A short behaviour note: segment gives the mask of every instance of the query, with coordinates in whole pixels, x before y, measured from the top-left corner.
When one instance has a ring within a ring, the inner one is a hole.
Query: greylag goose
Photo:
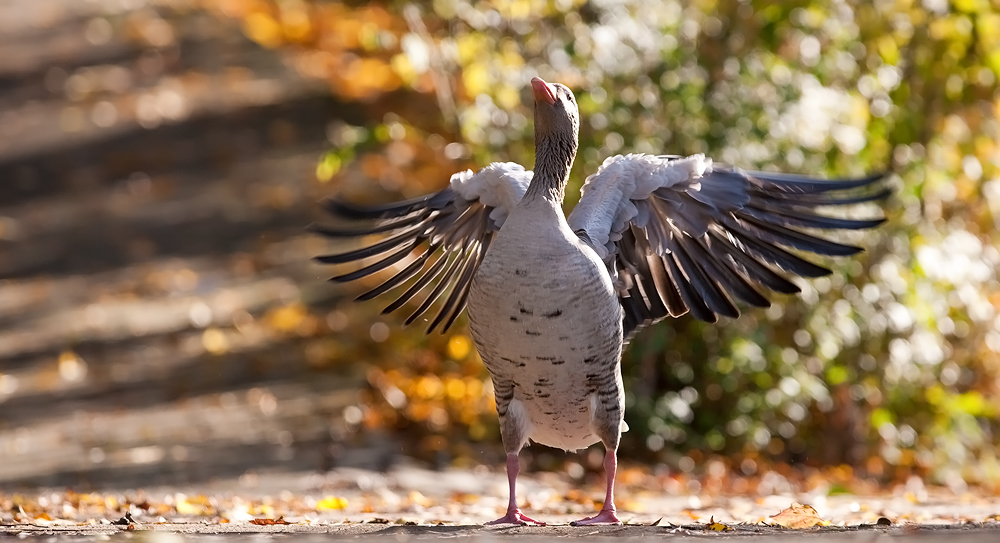
[[[515,163],[495,163],[479,171],[457,172],[443,190],[420,198],[378,207],[360,207],[336,200],[326,201],[325,208],[343,224],[335,227],[313,226],[315,232],[338,238],[385,234],[384,240],[341,254],[316,257],[319,262],[334,264],[378,260],[331,280],[345,283],[391,268],[396,274],[358,298],[366,301],[396,288],[404,290],[384,311],[394,312],[423,291],[429,291],[405,323],[412,323],[447,293],[427,331],[448,329],[467,304],[473,341],[492,378],[509,483],[507,514],[492,523],[542,524],[523,514],[514,499],[519,451],[530,440],[564,450],[577,450],[601,441],[605,447],[606,495],[601,512],[574,524],[619,523],[613,493],[619,442],[624,426],[624,397],[620,363],[623,347],[638,329],[659,320],[688,313],[706,322],[740,315],[734,300],[761,308],[769,305],[762,288],[786,294],[800,291],[782,272],[810,278],[830,273],[786,248],[824,255],[847,256],[862,250],[803,232],[800,228],[861,229],[877,226],[883,219],[857,220],[815,214],[816,206],[854,204],[882,199],[888,192],[866,189],[882,176],[830,182],[783,174],[750,172],[716,164],[701,154],[685,157],[636,154],[610,157],[584,184],[578,206],[565,218],[562,208],[565,188],[578,148],[579,115],[574,95],[567,87],[532,78],[536,159],[534,174]]]

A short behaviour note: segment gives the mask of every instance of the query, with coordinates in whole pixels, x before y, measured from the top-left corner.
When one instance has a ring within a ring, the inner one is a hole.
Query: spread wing
[[[364,267],[330,278],[336,282],[349,282],[392,268],[395,273],[378,286],[359,296],[357,300],[369,300],[389,291],[407,286],[382,313],[393,312],[419,295],[423,300],[405,322],[409,324],[428,311],[437,300],[447,293],[428,329],[428,334],[440,324],[442,333],[447,330],[464,308],[471,282],[497,232],[510,212],[522,198],[533,175],[515,163],[495,163],[475,173],[470,170],[453,175],[448,187],[436,193],[406,201],[379,206],[361,207],[334,199],[324,203],[326,210],[338,220],[339,226],[313,225],[310,230],[332,238],[358,238],[376,234],[383,236],[377,242],[349,252],[315,257],[320,262],[330,264],[365,262]]]
[[[792,294],[800,291],[787,277],[787,273],[809,278],[826,275],[831,271],[807,260],[788,249],[835,256],[853,255],[862,249],[834,242],[800,230],[804,228],[839,229],[864,229],[879,225],[884,219],[859,220],[830,217],[816,213],[817,206],[854,204],[882,199],[890,192],[867,189],[883,175],[854,180],[826,181],[785,174],[746,172],[732,167],[715,165],[701,154],[688,157],[631,155],[608,158],[597,172],[586,180],[580,201],[567,220],[572,229],[589,240],[618,281],[619,297],[624,309],[624,327],[627,336],[643,326],[666,317],[689,313],[701,320],[714,323],[720,315],[735,317],[740,315],[733,299],[758,307],[770,306],[765,289]]]

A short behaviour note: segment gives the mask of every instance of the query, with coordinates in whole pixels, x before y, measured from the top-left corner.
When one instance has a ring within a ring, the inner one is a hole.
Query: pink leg
[[[613,491],[614,483],[617,467],[616,450],[607,450],[604,462],[607,480],[607,488],[605,501],[601,511],[597,515],[576,521],[570,524],[574,526],[581,526],[599,524],[622,524],[616,513]]]
[[[516,478],[519,471],[519,463],[517,453],[508,453],[506,468],[509,484],[509,502],[506,515],[494,521],[488,522],[487,525],[506,524],[512,524],[525,525],[530,523],[540,526],[545,526],[545,523],[536,521],[523,514],[517,505],[515,492]]]

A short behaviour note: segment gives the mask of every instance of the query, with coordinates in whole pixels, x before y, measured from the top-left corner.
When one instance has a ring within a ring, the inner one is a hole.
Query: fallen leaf
[[[130,525],[135,522],[130,512],[126,511],[124,516],[121,519],[111,522],[112,525]]]
[[[731,529],[731,528],[724,524],[719,522],[714,521],[714,516],[711,516],[708,525],[708,529],[712,531],[718,531],[716,532],[727,531]]]
[[[283,516],[276,519],[270,519],[266,518],[258,519],[253,519],[249,521],[251,524],[263,526],[278,525],[286,525],[293,524],[283,519]]]
[[[818,525],[823,526],[830,525],[830,522],[822,519],[817,515],[817,511],[811,505],[793,503],[790,507],[773,516],[769,517],[771,521],[783,527],[793,529],[804,529],[813,527]]]

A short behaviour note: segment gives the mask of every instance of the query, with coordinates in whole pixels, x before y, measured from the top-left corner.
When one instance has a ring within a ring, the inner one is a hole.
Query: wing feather
[[[337,254],[323,255],[316,258],[317,261],[327,264],[341,264],[376,256],[400,247],[406,245],[412,246],[414,241],[417,240],[425,229],[422,225],[418,225],[399,232],[392,236],[372,245],[355,250]]]
[[[830,256],[854,255],[862,249],[818,236],[811,229],[870,229],[884,220],[830,217],[817,211],[817,207],[860,204],[886,199],[890,190],[873,188],[883,175],[832,181],[779,173],[747,172],[726,166],[717,166],[700,154],[687,157],[640,155],[610,157],[585,183],[581,200],[568,219],[571,228],[592,244],[620,285],[619,298],[625,310],[625,331],[629,335],[642,326],[668,316],[679,316],[688,312],[705,322],[715,322],[719,315],[737,317],[740,311],[733,300],[762,308],[771,304],[761,288],[792,295],[800,290],[785,274],[809,278],[827,275],[831,271],[802,257],[798,251]]]
[[[439,281],[414,312],[404,321],[406,325],[410,324],[426,312],[431,306],[455,281],[456,271],[460,268],[460,264],[464,262],[464,255],[456,254],[450,259],[450,263]],[[432,331],[429,327],[428,332]]]
[[[755,288],[740,272],[736,267],[732,266],[732,260],[727,261],[715,253],[706,238],[693,239],[692,249],[694,249],[696,260],[702,263],[709,275],[719,281],[727,291],[743,302],[756,307],[770,307],[770,301]]]
[[[439,242],[430,245],[426,251],[418,257],[413,260],[407,267],[385,281],[380,285],[358,296],[355,301],[365,301],[370,300],[394,288],[403,284],[419,273],[431,256],[443,245]]]
[[[669,273],[679,293],[684,305],[694,317],[706,322],[717,322],[717,316],[706,306],[704,302],[694,291],[685,275],[683,273],[677,261],[676,255],[672,255],[665,259],[668,266]],[[631,333],[630,329],[627,333]]]
[[[398,298],[383,309],[382,313],[386,314],[394,312],[411,300],[415,295],[423,290],[428,285],[433,283],[440,275],[448,263],[450,259],[447,254],[438,256],[434,264],[427,270],[402,294]]]
[[[360,263],[363,267],[332,277],[332,281],[349,283],[389,269],[394,273],[379,285],[358,296],[356,300],[369,300],[397,289],[407,288],[383,310],[383,314],[393,312],[422,295],[421,302],[405,321],[408,325],[429,311],[438,300],[444,299],[427,329],[428,333],[436,329],[446,332],[464,309],[471,283],[494,237],[510,212],[524,195],[533,173],[513,163],[496,163],[475,173],[468,171],[454,174],[448,187],[438,192],[405,201],[367,207],[336,200],[327,201],[324,206],[339,224],[311,226],[309,230],[330,238],[349,239],[380,234],[380,239],[356,249],[316,257],[317,262],[336,265]]]

